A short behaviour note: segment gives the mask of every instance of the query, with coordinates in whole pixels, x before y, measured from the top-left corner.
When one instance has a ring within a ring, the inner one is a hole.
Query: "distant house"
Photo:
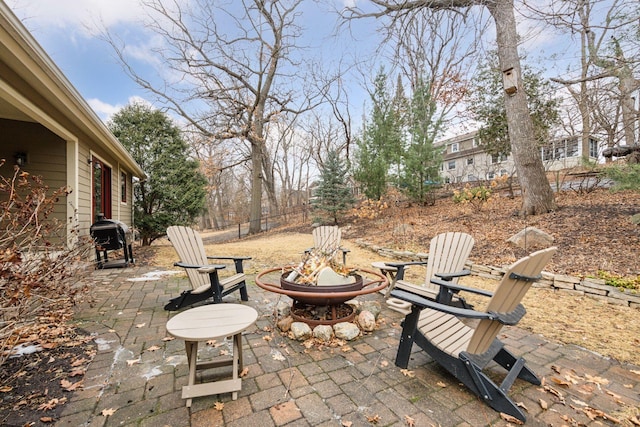
[[[435,145],[443,148],[443,163],[439,174],[445,183],[471,182],[476,181],[491,180],[499,176],[515,174],[515,166],[512,155],[493,156],[485,151],[480,142],[476,131],[437,142]],[[588,147],[582,147],[580,136],[569,136],[569,137],[557,139],[540,148],[541,157],[546,170],[554,171],[572,168],[580,165],[584,156],[594,161],[598,159],[599,149],[598,141],[594,138],[589,139]]]
[[[66,200],[60,200],[55,209],[54,216],[66,224],[68,237],[73,225],[78,225],[81,233],[88,234],[89,227],[96,219],[99,212],[106,217],[133,224],[133,179],[145,179],[144,172],[89,106],[4,2],[0,0],[0,159],[5,159],[5,164],[0,169],[0,176],[13,176],[14,164],[21,164],[24,170],[34,175],[40,175],[50,188],[68,187],[71,191]]]

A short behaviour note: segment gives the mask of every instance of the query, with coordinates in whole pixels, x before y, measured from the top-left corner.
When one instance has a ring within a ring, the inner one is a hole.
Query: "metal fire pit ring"
[[[332,325],[340,321],[352,321],[354,316],[348,316],[348,318],[336,318],[335,311],[335,306],[355,297],[377,292],[382,290],[390,284],[387,277],[380,273],[369,269],[358,269],[358,273],[362,276],[363,283],[361,289],[357,290],[325,292],[313,292],[313,289],[318,287],[312,285],[308,286],[308,290],[297,290],[283,289],[280,284],[280,279],[286,271],[291,271],[294,266],[288,266],[274,268],[262,271],[256,276],[255,281],[257,285],[263,289],[268,291],[286,295],[294,300],[294,306],[300,298],[308,305],[326,306],[333,311],[333,319],[329,321],[320,321],[301,318],[297,319],[313,326],[320,324]],[[278,283],[269,283],[264,280],[265,276],[276,272],[280,273],[273,278]],[[341,303],[333,304],[326,304],[326,300],[337,301]],[[376,277],[373,280],[363,275],[365,274]],[[319,302],[314,305],[314,301]]]
[[[361,290],[353,291],[342,291],[317,293],[320,300],[333,297],[340,298],[345,297],[349,299],[359,296],[377,292],[387,287],[389,283],[387,278],[380,273],[369,269],[360,268],[356,270],[361,273],[365,273],[372,276],[375,276],[375,280],[369,279],[363,275],[363,286]],[[282,272],[293,269],[293,266],[286,267],[277,267],[262,271],[255,278],[255,283],[260,287],[265,290],[286,295],[296,300],[296,297],[308,298],[315,292],[309,291],[303,291],[287,290],[282,288],[279,283]],[[281,272],[276,278],[278,284],[265,282],[263,278],[267,275],[276,272]],[[309,286],[311,291],[315,286]],[[315,298],[311,296],[311,299]]]

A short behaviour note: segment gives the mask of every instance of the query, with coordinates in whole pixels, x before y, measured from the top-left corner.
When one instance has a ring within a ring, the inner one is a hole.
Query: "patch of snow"
[[[102,338],[96,338],[98,339],[94,339],[94,341],[97,345],[99,351],[108,350],[111,348],[110,343],[116,342],[114,341],[116,340],[111,340],[109,341]]]
[[[31,345],[20,344],[12,348],[10,352],[10,358],[23,357],[21,356],[31,354],[44,349],[40,346],[31,344]]]
[[[179,271],[171,270],[169,271],[153,271],[143,274],[141,277],[129,278],[126,280],[132,282],[144,281],[148,281],[159,280],[164,277],[182,273]]]

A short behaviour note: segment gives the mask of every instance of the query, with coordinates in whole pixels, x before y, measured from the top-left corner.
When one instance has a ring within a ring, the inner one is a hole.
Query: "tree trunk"
[[[553,192],[548,181],[542,161],[539,148],[536,143],[534,135],[534,127],[527,103],[527,96],[524,90],[517,47],[518,42],[514,12],[513,0],[498,0],[494,3],[490,3],[488,8],[496,23],[496,34],[500,66],[504,73],[509,70],[516,85],[516,92],[509,94],[505,93],[505,106],[512,151],[522,193],[522,207],[521,212],[526,215],[534,215],[548,212],[556,208]]]
[[[263,157],[262,142],[251,142],[251,163],[252,167],[251,172],[251,188],[250,211],[250,215],[249,234],[256,234],[261,232],[262,194],[262,155]]]

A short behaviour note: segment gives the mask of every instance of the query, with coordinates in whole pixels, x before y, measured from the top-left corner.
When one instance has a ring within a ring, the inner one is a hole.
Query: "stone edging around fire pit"
[[[327,343],[335,338],[347,341],[351,341],[359,337],[364,333],[371,332],[376,329],[377,325],[376,321],[381,309],[381,304],[376,301],[368,301],[360,302],[356,300],[350,300],[346,304],[352,305],[357,314],[353,322],[341,322],[330,325],[322,324],[312,327],[306,323],[301,321],[294,321],[290,313],[291,305],[284,301],[279,302],[275,309],[275,314],[278,320],[276,324],[279,330],[285,333],[288,333],[290,338],[299,341],[306,341],[313,338],[321,342]]]
[[[565,292],[577,295],[583,295],[588,297],[605,301],[611,304],[620,305],[640,309],[640,293],[607,285],[603,279],[570,276],[543,272],[543,278],[532,286]],[[375,245],[359,239],[354,242],[359,246],[385,257],[409,261],[424,261],[428,259],[428,253],[417,253],[409,251],[399,251]],[[472,275],[495,280],[500,280],[505,273],[505,269],[500,267],[488,266],[467,262],[466,267],[471,271]]]

